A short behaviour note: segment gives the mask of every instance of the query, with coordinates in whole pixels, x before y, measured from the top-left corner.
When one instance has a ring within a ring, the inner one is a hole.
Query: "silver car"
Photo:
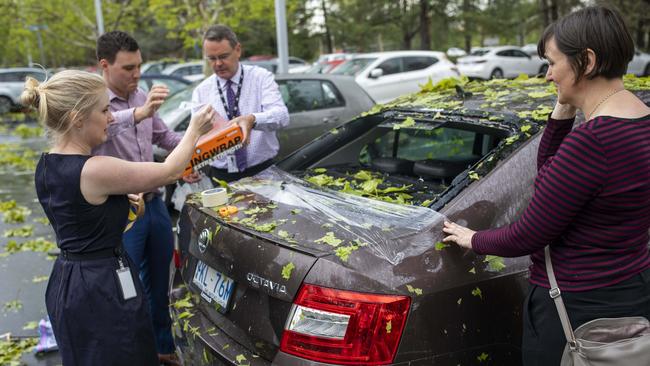
[[[338,126],[372,107],[375,103],[371,98],[351,77],[344,76],[317,74],[285,74],[274,76],[290,115],[290,125],[277,133],[280,144],[280,149],[277,158],[282,158],[325,132]],[[193,84],[169,98],[160,108],[158,112],[169,128],[178,132],[186,131],[190,118],[190,107],[184,107],[184,102],[190,101],[193,90],[197,84]],[[166,151],[158,149],[154,152],[158,160],[166,156]]]
[[[0,70],[0,114],[6,113],[20,105],[19,98],[24,88],[24,84],[26,77],[30,76],[42,83],[46,78],[46,73],[44,70],[35,68],[4,68]]]

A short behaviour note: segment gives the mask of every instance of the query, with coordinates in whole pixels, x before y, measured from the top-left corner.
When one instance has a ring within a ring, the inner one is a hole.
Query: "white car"
[[[630,63],[628,64],[628,68],[627,73],[634,74],[638,76],[645,76],[650,75],[650,54],[649,54],[636,50],[634,57]]]
[[[464,50],[460,48],[456,47],[451,47],[446,52],[449,57],[462,57],[467,55],[467,52]]]
[[[45,80],[47,76],[44,70],[36,68],[5,68],[0,70],[0,114],[6,113],[20,105],[20,96],[23,91],[26,78],[29,76],[34,78],[41,82]]]
[[[385,52],[359,54],[335,68],[331,73],[354,76],[357,83],[378,103],[385,103],[405,94],[411,93],[419,90],[421,85],[426,83],[430,77],[434,83],[445,78],[459,76],[457,68],[447,57],[444,52],[430,51],[391,51]]]
[[[170,65],[163,70],[162,74],[175,76],[183,78],[191,82],[203,80],[206,76],[204,69],[205,65],[204,61],[196,61],[194,62],[190,62]]]
[[[521,48],[513,46],[502,46],[498,47],[489,47],[478,49],[473,52],[468,56],[459,58],[457,63],[460,73],[471,78],[489,79],[498,78],[514,78],[521,74],[526,74],[530,76],[540,75],[544,75],[548,69],[548,65],[547,61],[540,58],[536,55],[532,56],[524,52]]]

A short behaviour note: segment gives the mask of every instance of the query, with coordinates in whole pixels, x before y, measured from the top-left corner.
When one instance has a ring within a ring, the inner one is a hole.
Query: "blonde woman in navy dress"
[[[62,71],[41,85],[34,79],[28,79],[22,97],[23,104],[36,107],[52,141],[51,151],[42,154],[36,169],[35,182],[38,198],[53,227],[61,254],[55,261],[46,292],[46,305],[64,365],[159,365],[147,301],[130,259],[121,246],[129,208],[128,193],[146,192],[175,181],[179,178],[191,156],[199,137],[210,129],[214,112],[209,106],[193,118],[182,140],[164,163],[142,162],[130,162],[107,156],[91,156],[91,149],[105,141],[107,125],[114,120],[110,112],[107,88],[101,76],[81,71]]]

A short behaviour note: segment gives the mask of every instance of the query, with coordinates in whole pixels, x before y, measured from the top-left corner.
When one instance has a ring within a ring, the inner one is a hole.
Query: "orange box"
[[[233,125],[224,129],[219,128],[215,124],[215,128],[199,139],[193,155],[183,173],[183,177],[208,165],[213,161],[221,157],[242,147],[243,135],[241,128],[237,125]]]

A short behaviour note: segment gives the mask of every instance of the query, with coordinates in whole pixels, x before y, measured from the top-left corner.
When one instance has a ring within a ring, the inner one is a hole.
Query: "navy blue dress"
[[[46,291],[46,306],[64,365],[158,365],[157,355],[148,304],[139,279],[125,251],[121,256],[124,264],[129,266],[137,293],[136,297],[124,301],[116,272],[119,267],[118,259],[115,255],[97,259],[68,260],[59,256],[55,262]],[[80,191],[80,176],[82,168],[90,156],[54,154],[43,154],[36,167],[35,182],[38,198],[55,231],[58,246],[63,251],[81,256],[100,250],[106,251],[121,245],[122,235],[128,215],[128,198],[124,195],[109,196],[106,202],[100,205],[93,205],[86,201]]]

